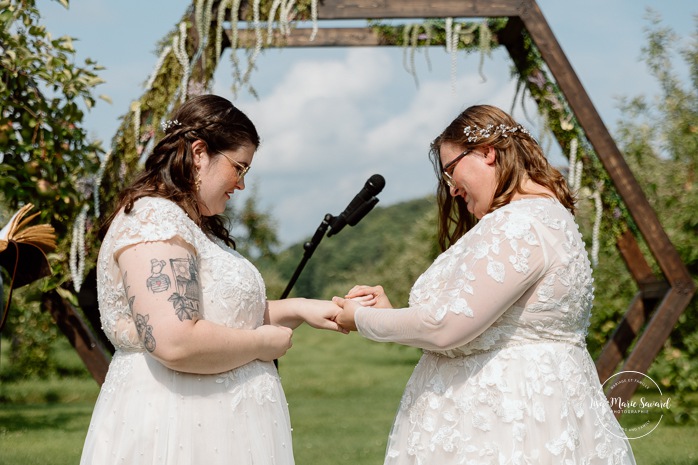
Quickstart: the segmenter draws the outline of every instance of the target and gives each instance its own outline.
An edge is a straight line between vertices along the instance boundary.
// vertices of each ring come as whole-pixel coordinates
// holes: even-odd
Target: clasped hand
[[[344,298],[335,296],[332,301],[342,309],[336,316],[335,320],[338,325],[348,331],[356,331],[355,313],[357,309],[364,307],[387,308],[393,308],[382,286],[376,286],[356,285],[345,296]]]

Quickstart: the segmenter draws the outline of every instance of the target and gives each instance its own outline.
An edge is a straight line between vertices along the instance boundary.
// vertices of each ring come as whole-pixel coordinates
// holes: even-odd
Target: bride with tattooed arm
[[[263,464],[290,465],[294,463],[288,407],[274,361],[291,349],[293,329],[305,322],[316,328],[345,332],[333,320],[340,308],[331,302],[298,298],[279,301],[267,301],[264,281],[253,265],[234,250],[234,243],[221,216],[232,193],[245,188],[244,179],[260,141],[253,123],[226,99],[209,94],[189,99],[164,126],[164,135],[145,162],[145,169],[130,187],[123,191],[114,212],[103,228],[105,232],[97,263],[98,298],[102,327],[116,350],[96,404],[83,449],[81,465],[100,465],[112,463],[197,465],[204,464]]]

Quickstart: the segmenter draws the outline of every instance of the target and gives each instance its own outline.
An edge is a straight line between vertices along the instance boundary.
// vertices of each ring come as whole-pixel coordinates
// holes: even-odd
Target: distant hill
[[[330,298],[334,295],[343,295],[355,284],[383,285],[395,306],[405,306],[410,288],[419,275],[425,270],[437,255],[436,240],[436,200],[431,196],[385,207],[378,205],[354,227],[347,226],[334,236],[324,237],[303,270],[290,295],[314,298]],[[267,294],[271,300],[280,297],[303,257],[302,242],[292,246],[273,257],[260,257],[254,261],[263,276],[267,285]]]

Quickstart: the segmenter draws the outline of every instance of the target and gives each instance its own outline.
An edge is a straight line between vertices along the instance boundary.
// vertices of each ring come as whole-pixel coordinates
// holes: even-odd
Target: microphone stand
[[[281,295],[280,300],[286,299],[306,264],[311,257],[317,247],[324,236],[330,224],[330,222],[334,220],[334,216],[327,213],[311,239],[311,240],[303,244],[304,254],[300,262],[290,280],[286,288]],[[278,370],[279,364],[278,359],[274,359],[274,364]]]
[[[337,218],[339,218],[327,213],[311,239],[303,245],[304,253],[300,262],[280,298],[283,299],[287,298],[306,264],[311,257],[330,226]],[[350,226],[355,226],[378,202],[378,198],[374,196],[361,205],[346,218],[346,224]],[[344,225],[337,226],[333,225],[331,231],[326,235],[329,237],[340,232]]]
[[[297,267],[280,299],[286,299],[306,264],[309,260],[325,234],[330,224],[334,220],[334,216],[328,213],[326,215],[313,236],[310,241],[303,244],[304,254],[301,261]]]

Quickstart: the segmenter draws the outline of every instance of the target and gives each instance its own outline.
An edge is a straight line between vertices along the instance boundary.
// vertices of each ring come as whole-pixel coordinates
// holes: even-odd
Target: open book
[[[51,269],[46,254],[57,247],[54,227],[48,224],[28,225],[40,212],[25,216],[35,205],[28,203],[16,212],[4,228],[0,229],[0,265],[6,269],[12,278],[11,288],[18,288],[51,274]]]

